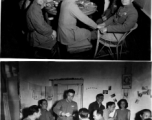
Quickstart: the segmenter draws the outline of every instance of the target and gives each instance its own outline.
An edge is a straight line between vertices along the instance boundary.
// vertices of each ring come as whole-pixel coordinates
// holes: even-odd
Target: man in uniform
[[[130,29],[132,29],[135,25],[137,21],[138,17],[138,13],[134,6],[133,7],[132,1],[134,0],[121,0],[121,2],[123,6],[120,7],[115,15],[111,17],[106,21],[105,22],[101,24],[99,24],[103,27],[99,30],[103,33],[102,38],[110,41],[116,41],[118,40],[114,37],[113,33],[118,33],[118,35],[116,35],[119,41],[119,39],[123,34],[124,33],[130,31]]]
[[[75,91],[73,89],[69,89],[66,94],[66,98],[62,100],[60,100],[57,104],[53,109],[53,110],[58,116],[58,120],[73,120],[73,118],[75,115],[75,114],[77,111],[78,110],[77,103],[73,101],[74,95],[75,95]]]

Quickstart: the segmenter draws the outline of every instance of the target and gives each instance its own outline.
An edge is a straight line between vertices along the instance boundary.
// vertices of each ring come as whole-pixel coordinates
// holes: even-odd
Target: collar
[[[130,5],[125,5],[124,8],[129,9],[127,8],[133,7],[133,6],[132,2]]]
[[[72,101],[71,102],[66,99],[65,98],[66,102],[71,103]]]

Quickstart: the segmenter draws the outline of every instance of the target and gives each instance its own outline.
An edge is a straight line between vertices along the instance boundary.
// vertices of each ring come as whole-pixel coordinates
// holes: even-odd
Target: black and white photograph
[[[151,0],[14,0],[1,0],[1,20],[1,46],[2,44],[1,52],[2,50],[1,57],[3,58],[48,59],[62,59],[105,60],[142,60],[146,61],[151,59]]]
[[[63,62],[31,61],[12,61],[10,62],[1,62],[1,93],[0,91],[1,97],[1,120],[151,120],[151,94],[145,94],[139,97],[137,93],[142,90],[142,86],[146,86],[150,91],[151,87],[151,62],[89,62],[85,61],[81,62],[69,62],[61,61]],[[125,74],[125,69],[128,69],[128,73],[132,74],[132,85],[133,87],[124,91],[121,83],[122,79],[122,75]],[[106,90],[108,86],[112,86],[112,90]],[[103,94],[103,90],[108,91],[108,94]],[[124,98],[124,94],[127,93],[127,97]]]

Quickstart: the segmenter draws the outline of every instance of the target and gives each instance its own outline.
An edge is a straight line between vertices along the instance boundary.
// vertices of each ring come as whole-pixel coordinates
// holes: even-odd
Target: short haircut
[[[78,113],[79,115],[82,119],[90,117],[89,116],[89,110],[85,108],[81,108]]]
[[[28,110],[28,115],[32,115],[36,112],[37,114],[39,111],[40,107],[36,105],[33,105],[29,107]]]
[[[106,104],[106,108],[108,108],[108,107],[113,105],[114,104],[115,106],[115,102],[109,101],[111,102],[107,102]]]
[[[38,106],[41,107],[40,105],[42,105],[43,101],[47,101],[46,102],[48,101],[46,99],[42,99],[38,101]]]
[[[100,93],[101,94],[98,94],[97,93],[96,98],[100,97],[104,97],[104,95]]]
[[[146,112],[149,112],[151,115],[151,110],[147,109],[143,109],[141,112],[141,116],[142,115]]]
[[[122,99],[120,100],[119,100],[117,104],[120,109],[121,107],[121,103],[122,101],[125,102],[125,108],[129,107],[128,106],[128,103],[126,99]]]
[[[103,116],[103,110],[98,109],[93,111],[97,111],[97,114],[99,114]]]
[[[72,93],[75,94],[75,91],[72,89],[68,89],[67,91],[67,95],[68,93]]]

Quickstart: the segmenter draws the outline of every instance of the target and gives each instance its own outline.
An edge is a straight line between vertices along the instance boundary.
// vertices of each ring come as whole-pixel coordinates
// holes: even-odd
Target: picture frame
[[[131,89],[132,87],[132,75],[130,74],[125,74],[123,75],[122,76],[122,89]]]

